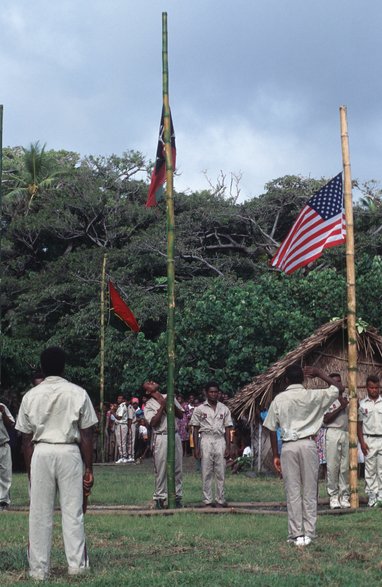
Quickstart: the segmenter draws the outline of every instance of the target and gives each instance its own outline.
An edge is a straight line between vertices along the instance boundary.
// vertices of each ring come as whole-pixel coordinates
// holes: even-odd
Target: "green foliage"
[[[96,401],[99,393],[99,350],[101,265],[104,252],[108,254],[107,273],[122,289],[141,327],[139,336],[129,331],[120,332],[106,326],[106,399],[112,399],[118,391],[129,394],[137,391],[145,379],[154,378],[165,388],[167,377],[167,319],[166,222],[163,203],[155,210],[145,208],[148,165],[139,153],[130,150],[121,156],[80,158],[76,153],[48,151],[36,145],[35,154],[41,165],[35,174],[38,195],[28,211],[28,201],[18,190],[32,180],[26,159],[29,150],[4,149],[4,197],[2,219],[3,288],[1,293],[3,346],[2,375],[5,388],[21,392],[28,386],[40,352],[46,345],[62,344],[69,353],[68,376],[87,388]],[[326,252],[319,262],[288,277],[269,268],[268,262],[305,201],[324,182],[290,175],[268,183],[264,194],[240,205],[219,191],[175,195],[176,241],[175,263],[176,283],[176,387],[183,393],[198,392],[207,380],[217,379],[225,391],[233,393],[326,321],[346,313],[346,294],[343,247],[338,247]],[[382,328],[379,301],[382,281],[379,191],[373,199],[374,209],[360,204],[355,210],[357,237],[358,314],[366,323]],[[45,183],[50,176],[58,181]]]

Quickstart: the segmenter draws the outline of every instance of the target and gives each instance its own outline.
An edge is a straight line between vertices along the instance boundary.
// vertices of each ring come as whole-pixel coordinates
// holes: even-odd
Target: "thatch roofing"
[[[243,418],[253,422],[255,419],[257,407],[267,407],[275,395],[286,387],[285,376],[286,367],[293,363],[298,363],[302,366],[314,366],[322,368],[328,373],[339,372],[345,384],[347,379],[347,338],[346,319],[339,319],[325,324],[316,330],[312,335],[301,342],[297,347],[271,366],[265,373],[259,375],[243,388],[236,395],[229,403],[230,408],[237,419]],[[370,374],[375,374],[382,378],[382,337],[373,327],[368,327],[357,333],[358,364],[357,387],[360,396],[364,395],[366,377]],[[308,387],[322,388],[322,380],[309,380]]]

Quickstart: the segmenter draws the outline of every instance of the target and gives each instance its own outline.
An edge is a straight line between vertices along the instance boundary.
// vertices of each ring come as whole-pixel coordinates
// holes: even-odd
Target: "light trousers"
[[[349,498],[350,495],[348,478],[349,474],[349,439],[348,432],[337,428],[328,427],[326,433],[326,449],[327,471],[327,492],[330,497]]]
[[[115,424],[115,436],[118,449],[119,457],[122,458],[127,458],[127,445],[128,425],[126,424]]]
[[[31,480],[29,530],[29,556],[30,576],[39,579],[46,579],[49,573],[55,499],[58,489],[61,509],[63,539],[69,574],[76,574],[85,570],[89,565],[86,549],[84,528],[83,503],[83,463],[78,445],[72,444],[53,444],[39,443],[35,445],[31,463]]]
[[[293,539],[299,536],[307,536],[313,539],[316,535],[317,504],[319,461],[317,447],[315,441],[311,439],[303,439],[292,442],[283,443],[281,455],[281,462],[282,472],[286,494],[288,518],[288,537]]]
[[[128,437],[127,450],[128,458],[134,458],[135,460],[135,450],[136,430],[136,423],[132,423],[130,429],[128,433]]]
[[[365,491],[369,498],[368,499],[382,501],[382,437],[373,437],[365,435],[364,436],[365,441],[369,448],[368,454],[365,457]]]
[[[224,489],[225,473],[226,464],[224,456],[226,446],[225,437],[222,436],[218,437],[211,435],[207,435],[202,433],[200,445],[201,453],[201,464],[202,482],[203,500],[206,504],[214,502],[212,488],[213,480],[215,480],[215,485],[216,503],[225,503]]]
[[[154,434],[153,451],[155,482],[155,489],[153,499],[155,500],[167,498],[167,434]],[[175,434],[175,485],[176,497],[181,498],[182,496],[182,460],[183,456],[182,451],[182,445],[179,434]]]
[[[0,502],[10,503],[10,492],[12,477],[12,466],[11,449],[9,443],[5,443],[4,445],[0,446]]]

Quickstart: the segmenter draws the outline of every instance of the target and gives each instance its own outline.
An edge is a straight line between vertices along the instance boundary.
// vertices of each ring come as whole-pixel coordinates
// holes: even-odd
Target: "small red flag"
[[[152,173],[150,185],[147,198],[146,207],[152,207],[157,205],[159,199],[160,189],[166,180],[166,167],[165,154],[164,131],[164,109],[162,106],[162,112],[160,125],[155,167]],[[176,163],[176,155],[175,136],[171,113],[170,116],[172,163],[173,169],[175,169]]]
[[[130,309],[124,301],[119,293],[113,283],[109,280],[108,282],[110,303],[110,308],[114,313],[123,323],[129,327],[135,332],[139,332],[140,328],[134,315]]]

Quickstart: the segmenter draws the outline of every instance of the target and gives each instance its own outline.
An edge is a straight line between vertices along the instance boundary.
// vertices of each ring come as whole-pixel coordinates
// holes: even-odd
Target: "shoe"
[[[348,497],[343,497],[345,498],[340,499],[340,505],[341,509],[344,509],[351,508],[351,505]]]
[[[216,507],[219,508],[228,508],[228,503],[226,502],[221,502],[223,503],[216,502]]]
[[[134,463],[135,461],[133,457],[130,457],[126,459],[125,462],[130,463]]]
[[[372,507],[376,506],[377,502],[376,498],[371,498],[369,497],[368,503],[368,507]]]
[[[0,511],[3,511],[8,509],[9,504],[7,502],[3,501],[1,501],[0,504]]]
[[[182,503],[182,498],[180,497],[176,497],[175,507],[178,509],[180,509],[184,507]]]
[[[126,462],[125,461],[125,459],[121,457],[122,458],[120,458],[114,463],[119,464]]]
[[[305,546],[306,544],[305,540],[305,536],[300,536],[296,538],[294,542],[295,546],[301,547],[299,546]]]
[[[68,575],[71,576],[76,576],[85,574],[89,571],[89,567],[68,567]]]
[[[211,503],[204,503],[203,506],[205,508],[209,507],[210,508],[215,508],[216,506],[217,505],[213,502],[209,502]]]
[[[164,500],[162,499],[159,499],[155,500],[155,509],[160,510],[161,510],[165,509]]]
[[[331,497],[330,500],[330,509],[339,509],[341,507],[340,504],[338,497]]]
[[[310,544],[311,544],[312,540],[309,536],[305,536],[303,537],[304,541],[304,545],[307,546]]]

